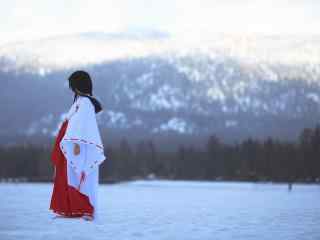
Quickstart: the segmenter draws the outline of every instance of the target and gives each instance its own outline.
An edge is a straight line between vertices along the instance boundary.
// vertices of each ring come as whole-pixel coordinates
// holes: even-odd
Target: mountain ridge
[[[116,35],[115,39],[110,40],[108,34],[86,33],[84,41],[76,36],[75,43],[69,37],[66,44],[63,39],[44,41],[43,45],[33,43],[34,49],[28,49],[30,43],[18,47],[13,44],[13,50],[0,48],[0,75],[5,87],[1,91],[1,100],[0,106],[9,111],[9,116],[13,117],[17,114],[27,114],[22,105],[27,104],[33,105],[46,102],[47,106],[37,105],[37,109],[32,109],[28,115],[10,123],[11,127],[2,131],[1,135],[17,133],[18,126],[23,126],[20,133],[30,136],[37,134],[52,136],[55,132],[62,115],[67,107],[66,103],[72,98],[72,94],[66,86],[67,76],[75,69],[82,68],[90,72],[94,80],[94,91],[107,109],[97,118],[102,128],[118,130],[122,132],[134,131],[152,136],[167,133],[194,136],[207,136],[214,133],[232,139],[241,139],[248,136],[261,137],[273,136],[286,139],[294,139],[302,128],[316,125],[320,116],[320,53],[320,44],[314,38],[285,40],[281,38],[265,39],[260,37],[246,45],[237,38],[216,37],[217,42],[198,46],[188,43],[179,44],[168,35],[164,34],[147,35],[144,40],[134,37],[130,39],[125,35]],[[21,88],[31,99],[15,95],[16,88]],[[80,53],[67,64],[71,53],[76,50]],[[8,124],[10,117],[1,119],[1,124]],[[280,44],[276,47],[262,44],[269,42]],[[266,53],[271,49],[283,49],[282,52],[274,52]],[[116,47],[120,47],[108,55],[108,50]],[[95,53],[84,58],[91,50]],[[83,52],[77,48],[87,46]],[[57,51],[54,56],[50,56],[51,51]],[[5,103],[9,103],[14,107],[8,108]],[[258,58],[260,52],[267,52],[262,56]],[[73,44],[75,48],[70,50],[69,45]],[[65,53],[62,49],[68,49],[69,53]],[[301,54],[300,59],[294,59]],[[250,55],[253,50],[257,51]],[[78,61],[77,56],[82,58]]]

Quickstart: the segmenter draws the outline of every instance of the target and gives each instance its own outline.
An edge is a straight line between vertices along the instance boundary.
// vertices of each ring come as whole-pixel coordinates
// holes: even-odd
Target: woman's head
[[[73,72],[68,79],[69,81],[69,87],[73,92],[77,93],[90,94],[88,95],[92,96],[92,81],[90,76],[87,72],[80,70]]]
[[[100,103],[97,99],[92,96],[92,91],[93,87],[92,86],[92,81],[90,76],[87,72],[80,70],[73,72],[68,79],[69,81],[69,88],[75,93],[74,100],[75,101],[77,96],[79,95],[88,97],[91,101],[95,108],[95,112],[97,113],[101,111],[102,107]]]

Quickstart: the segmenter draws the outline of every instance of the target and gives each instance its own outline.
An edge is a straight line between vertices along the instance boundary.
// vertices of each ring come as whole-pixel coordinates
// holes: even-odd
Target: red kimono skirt
[[[68,185],[67,168],[67,161],[64,156],[60,148],[59,144],[65,134],[68,123],[68,120],[65,120],[62,125],[56,138],[53,150],[51,154],[51,158],[52,162],[56,169],[56,172],[54,180],[54,185],[51,199],[50,208],[54,212],[60,215],[67,217],[80,217],[84,215],[93,216],[93,207],[90,203],[88,196],[82,193],[72,186]]]

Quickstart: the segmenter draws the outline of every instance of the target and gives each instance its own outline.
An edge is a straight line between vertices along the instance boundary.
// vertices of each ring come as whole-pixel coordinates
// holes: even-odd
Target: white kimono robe
[[[81,185],[79,191],[87,196],[88,196],[90,202],[94,209],[93,216],[97,218],[97,194],[99,182],[99,165],[105,160],[104,149],[97,124],[94,107],[89,98],[82,96],[78,96],[78,97],[71,107],[66,116],[68,123],[66,131],[60,143],[60,147],[67,161],[67,177],[68,185],[78,188],[80,183],[81,172],[84,171],[85,175],[86,175],[85,180]],[[80,145],[80,155],[74,155],[73,151],[75,142]]]

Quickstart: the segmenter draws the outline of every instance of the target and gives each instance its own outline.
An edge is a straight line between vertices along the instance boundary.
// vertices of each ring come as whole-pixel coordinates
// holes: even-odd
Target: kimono
[[[99,182],[99,165],[105,160],[104,149],[97,124],[94,107],[89,98],[84,96],[78,96],[76,100],[71,107],[62,124],[57,135],[51,157],[52,162],[55,167],[55,173],[53,190],[51,199],[50,208],[55,213],[68,217],[80,217],[86,215],[95,218],[97,213],[97,194]],[[75,155],[74,148],[76,142],[80,147],[80,153]],[[84,172],[85,178],[82,177]]]

